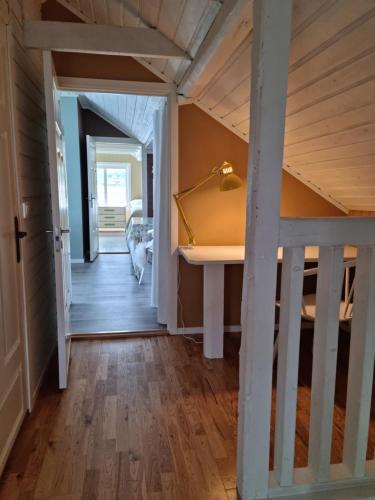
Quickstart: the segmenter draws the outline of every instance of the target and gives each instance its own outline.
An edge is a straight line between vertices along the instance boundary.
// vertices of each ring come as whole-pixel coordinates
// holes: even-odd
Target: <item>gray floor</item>
[[[128,252],[128,248],[126,240],[125,231],[121,232],[115,232],[99,231],[99,253],[121,253]]]
[[[143,282],[140,286],[132,273],[130,254],[100,254],[93,263],[77,264],[72,264],[72,285],[73,297],[71,309],[70,327],[71,333],[90,333],[106,331],[150,330],[159,329],[163,326],[156,322],[156,310],[150,306],[151,283],[151,265],[147,266]]]

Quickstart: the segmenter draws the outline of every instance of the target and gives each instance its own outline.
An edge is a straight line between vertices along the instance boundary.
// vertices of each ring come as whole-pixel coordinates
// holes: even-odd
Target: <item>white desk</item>
[[[197,246],[193,248],[183,247],[179,247],[179,252],[190,265],[204,265],[203,322],[203,348],[205,357],[210,358],[223,358],[224,324],[224,266],[227,264],[243,264],[245,248],[244,246]],[[317,262],[319,254],[319,247],[312,246],[305,249],[305,262]],[[355,258],[357,252],[355,247],[345,247],[344,255],[345,259]],[[278,255],[278,261],[282,262],[282,248],[279,248]]]

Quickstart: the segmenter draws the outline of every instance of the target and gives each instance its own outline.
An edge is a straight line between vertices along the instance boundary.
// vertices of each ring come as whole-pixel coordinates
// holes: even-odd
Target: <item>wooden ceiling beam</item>
[[[216,17],[207,35],[198,50],[191,64],[182,77],[177,89],[178,93],[188,98],[194,98],[197,93],[195,88],[203,75],[207,72],[209,65],[225,39],[231,35],[234,46],[240,44],[247,35],[252,25],[251,12],[249,0],[224,0],[223,4]],[[232,45],[231,50],[236,49]]]
[[[159,58],[178,58],[183,59],[190,58],[187,54],[156,29],[128,27],[123,27],[104,25],[50,21],[25,21],[24,28],[24,43],[27,48],[36,48],[44,50],[112,54]]]

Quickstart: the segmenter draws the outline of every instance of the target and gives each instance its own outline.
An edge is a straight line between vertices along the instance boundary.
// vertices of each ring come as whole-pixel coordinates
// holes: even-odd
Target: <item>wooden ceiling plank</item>
[[[138,96],[133,95],[129,95],[129,99],[128,99],[126,112],[125,121],[128,124],[133,122],[133,119],[135,112],[137,97]]]
[[[124,6],[123,2],[110,0],[106,0],[107,4],[108,20],[109,24],[121,26],[124,26],[123,22],[124,12]]]
[[[186,97],[194,97],[198,96],[205,85],[210,81],[212,74],[216,72],[216,68],[222,66],[222,62],[227,60],[230,56],[246,37],[249,31],[252,27],[252,3],[245,0],[226,0],[215,19],[206,37],[199,48],[193,62],[183,76],[178,86],[178,92]]]
[[[212,108],[218,114],[224,119],[232,118],[232,114],[234,112],[239,108],[245,104],[248,104],[250,108],[250,101],[249,82],[246,76],[239,84]],[[228,109],[233,109],[232,113],[228,113]]]
[[[304,110],[313,105],[328,99],[358,85],[362,81],[375,76],[375,50],[353,61],[339,70],[322,79],[310,86],[288,97],[287,112],[287,116],[300,110]]]
[[[220,8],[221,4],[216,0],[212,1],[206,0],[189,0],[186,4],[185,8],[173,41],[179,46],[183,48],[193,59],[207,34]],[[179,81],[181,77],[190,65],[183,61],[168,60],[164,72],[174,81]]]
[[[250,102],[249,101],[244,101],[241,105],[225,116],[225,120],[227,120],[232,124],[237,127],[237,126],[241,126],[246,123],[247,128],[249,124],[249,120],[248,116],[249,114]]]
[[[250,94],[249,87],[250,75],[251,45],[249,39],[247,38],[236,53],[234,57],[229,60],[220,70],[210,83],[200,95],[199,100],[205,100],[205,105],[213,109],[218,102],[220,102],[223,97],[233,92],[238,83],[242,81],[244,77],[247,77],[248,85],[248,94]],[[228,74],[230,74],[230,78],[228,78]]]
[[[80,0],[80,4],[79,7],[78,12],[86,18],[81,17],[81,19],[87,22],[95,20],[94,12],[93,7],[93,0]],[[59,2],[58,3],[62,4],[62,0],[56,0]],[[77,15],[77,10],[75,11],[73,10],[72,12]]]
[[[368,155],[364,156],[357,156],[349,158],[343,158],[336,160],[331,160],[320,162],[314,163],[313,172],[324,172],[329,175],[330,173],[335,172],[340,175],[346,171],[355,170],[361,171],[361,169],[369,168],[373,169],[373,165],[375,164],[375,155]],[[311,164],[298,163],[295,159],[292,164],[301,171],[306,170],[311,170]]]
[[[354,170],[344,171],[339,170],[334,172],[328,172],[316,171],[313,167],[309,172],[309,177],[317,179],[320,178],[325,185],[329,185],[338,186],[338,183],[343,186],[347,185],[354,180],[359,182],[358,186],[364,186],[363,182],[366,179],[375,179],[375,173],[374,164],[371,166],[367,166],[366,169],[358,169]]]
[[[102,25],[110,23],[109,22],[109,18],[106,0],[92,0],[94,13],[95,18],[97,23]]]
[[[152,0],[151,2],[148,0],[140,0],[140,14],[141,18],[145,20],[150,26],[155,26],[156,28],[160,12],[161,2],[163,0]]]
[[[375,102],[375,77],[363,82],[323,101],[313,104],[309,107],[287,116],[286,123],[286,132],[294,130],[320,122],[325,119],[337,116],[341,114]]]
[[[140,14],[140,9],[139,0],[131,1],[133,0],[109,0],[113,3],[117,3],[122,5],[123,9],[123,26],[142,27],[149,27],[149,26],[145,19],[142,18]]]
[[[51,21],[26,21],[24,25],[24,36],[25,46],[29,48],[40,48],[44,50],[71,51],[98,53],[107,53],[157,57],[174,57],[185,58],[186,54],[157,30],[145,28],[133,28],[103,25],[59,22]]]
[[[191,41],[199,29],[200,23],[207,8],[208,0],[189,0],[185,5],[178,23],[172,40],[191,55],[188,49]],[[209,2],[217,6],[218,2]]]
[[[285,155],[289,158],[293,158],[293,156],[297,156],[302,153],[304,154],[317,151],[317,152],[342,146],[346,146],[363,143],[375,139],[375,125],[374,121],[350,129],[308,140],[296,144],[286,145],[285,148]]]
[[[357,108],[320,121],[305,127],[289,131],[286,135],[285,145],[290,145],[304,142],[304,141],[325,136],[325,135],[338,133],[342,131],[351,129],[363,123],[369,123],[374,121],[375,113],[375,102]]]
[[[290,72],[288,84],[288,95],[290,95],[314,83],[314,82],[346,65],[348,61],[353,60],[365,51],[374,47],[374,41],[373,34],[375,31],[375,8],[371,17],[351,31],[336,39],[334,43],[330,45],[324,50],[294,70]]]
[[[351,0],[344,0],[340,2],[340,8],[337,8],[336,2],[318,18],[297,36],[295,37],[291,46],[289,61],[290,66],[294,65],[298,62],[305,60],[308,54],[315,53],[316,49],[322,48],[331,43],[330,39],[336,36],[342,30],[348,27],[353,21],[374,8],[373,0],[362,0],[358,2],[354,2]]]
[[[342,158],[354,157],[358,156],[375,154],[375,141],[371,141],[334,148],[332,148],[320,151],[315,151],[311,153],[301,153],[300,155],[293,157],[293,163],[290,164],[293,166],[295,161],[301,163],[310,164],[314,164],[320,161],[331,160],[336,160]],[[287,154],[285,157],[287,162],[290,163]]]
[[[292,27],[292,40],[302,31],[313,22],[316,18],[320,16],[323,11],[330,7],[330,5],[336,0],[299,0],[293,2]]]
[[[184,12],[186,4],[186,0],[163,0],[161,6],[159,18],[157,26],[158,30],[164,34],[169,40],[174,41],[179,24]],[[153,62],[154,67],[158,70],[163,74],[165,74],[165,72],[167,61],[165,60],[158,60]]]
[[[365,196],[374,196],[375,201],[375,193],[374,178],[357,179],[352,179],[350,185],[350,181],[339,185],[323,181],[322,184],[323,189],[328,190],[332,196],[337,197],[348,194],[352,195]],[[357,183],[353,189],[353,181],[358,182],[358,186]],[[370,180],[373,185],[369,187],[367,183],[369,182]]]

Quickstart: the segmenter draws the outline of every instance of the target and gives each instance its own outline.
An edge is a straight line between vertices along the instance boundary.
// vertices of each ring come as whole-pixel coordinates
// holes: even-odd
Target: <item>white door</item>
[[[87,152],[87,164],[88,186],[88,202],[89,224],[89,228],[90,260],[91,262],[95,260],[99,252],[99,233],[98,212],[97,189],[97,176],[96,153],[96,144],[94,138],[90,136],[86,136]]]
[[[17,217],[14,177],[14,159],[12,155],[12,143],[10,110],[9,79],[9,68],[7,58],[7,34],[5,25],[0,21],[0,169],[0,475],[25,413],[25,405],[23,391],[23,345],[21,335],[20,289],[18,279],[18,268],[21,255],[21,237],[26,235],[16,234]]]
[[[53,226],[51,235],[54,239],[55,277],[57,314],[59,373],[59,382],[60,388],[67,388],[70,346],[69,325],[69,311],[71,303],[71,274],[70,251],[70,235],[68,211],[68,200],[64,142],[60,120],[59,102],[57,92],[56,75],[51,52],[43,51],[44,76],[49,156],[52,211]]]

